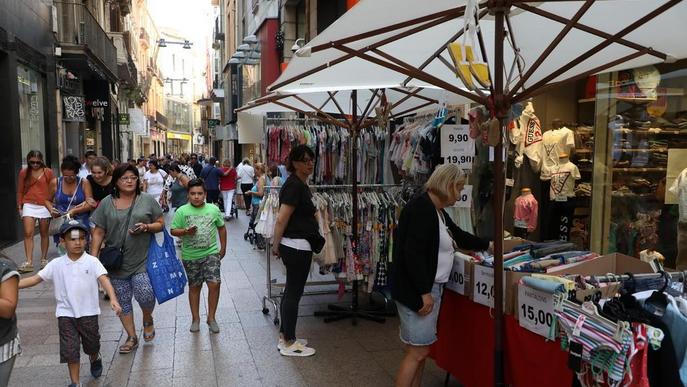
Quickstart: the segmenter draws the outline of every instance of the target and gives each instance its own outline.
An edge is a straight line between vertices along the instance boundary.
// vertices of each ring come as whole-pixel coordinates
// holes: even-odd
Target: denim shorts
[[[396,302],[398,312],[400,321],[400,340],[406,344],[416,346],[427,346],[433,344],[437,339],[437,323],[441,304],[441,300],[444,284],[435,283],[432,288],[431,292],[434,303],[431,313],[425,316],[421,316],[401,303]]]

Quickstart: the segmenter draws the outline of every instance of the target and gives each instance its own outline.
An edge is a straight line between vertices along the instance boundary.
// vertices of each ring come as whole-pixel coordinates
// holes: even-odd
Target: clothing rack
[[[626,274],[618,275],[611,273],[599,276],[587,276],[584,278],[589,279],[594,278],[596,282],[603,283],[624,281],[628,281],[633,279],[649,279],[660,278],[664,276],[668,276],[671,280],[675,279],[679,282],[687,282],[687,271],[683,271],[681,272],[664,272],[650,273],[634,274],[631,276]]]
[[[391,316],[392,314],[385,312],[388,300],[385,296],[385,308],[381,311],[372,311],[360,310],[359,303],[358,287],[359,285],[358,280],[354,280],[350,289],[353,298],[350,306],[343,307],[339,305],[328,305],[328,311],[316,311],[314,316],[319,316],[326,317],[324,322],[329,322],[351,317],[359,317],[383,323],[385,319],[380,316]],[[266,279],[267,293],[263,298],[263,314],[267,315],[270,311],[266,304],[270,302],[276,314],[273,320],[274,325],[279,325],[279,305],[273,292],[273,287],[277,287],[284,288],[285,283],[278,283],[272,280],[271,271],[271,244],[267,243],[265,248],[266,258]],[[359,189],[375,189],[380,188],[403,187],[399,184],[362,184],[358,185],[348,184],[340,185],[313,185],[308,187],[313,190],[344,189],[352,189],[354,186]],[[338,285],[339,281],[333,280],[328,281],[307,281],[305,287],[333,285]],[[315,291],[307,291],[302,294],[305,296],[321,295],[330,294],[337,294],[338,290],[319,290]],[[279,190],[281,186],[265,186],[265,189],[275,190]],[[353,223],[354,234],[357,226],[357,216],[354,214]],[[356,316],[351,315],[352,311],[356,311]]]

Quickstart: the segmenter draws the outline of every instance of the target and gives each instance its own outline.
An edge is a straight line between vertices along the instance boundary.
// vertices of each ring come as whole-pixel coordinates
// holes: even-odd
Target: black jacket
[[[439,222],[436,210],[427,192],[410,200],[402,210],[394,238],[392,295],[394,299],[416,312],[423,307],[422,295],[430,293],[435,280],[438,262],[439,238]],[[456,226],[446,212],[442,210],[447,224],[459,248],[466,250],[479,251],[488,250],[489,242],[464,231]]]

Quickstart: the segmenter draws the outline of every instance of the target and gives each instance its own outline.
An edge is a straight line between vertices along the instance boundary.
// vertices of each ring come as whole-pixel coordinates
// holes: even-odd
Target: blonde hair
[[[437,196],[443,201],[448,200],[449,194],[458,192],[451,192],[457,188],[455,188],[456,184],[464,184],[466,179],[464,172],[460,167],[454,164],[443,164],[436,168],[424,186],[427,191],[431,192]]]

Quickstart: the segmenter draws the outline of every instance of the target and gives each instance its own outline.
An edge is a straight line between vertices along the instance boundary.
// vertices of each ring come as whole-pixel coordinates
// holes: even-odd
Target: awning
[[[167,131],[167,139],[175,139],[187,141],[192,141],[193,138],[191,134],[185,133],[179,133]]]

